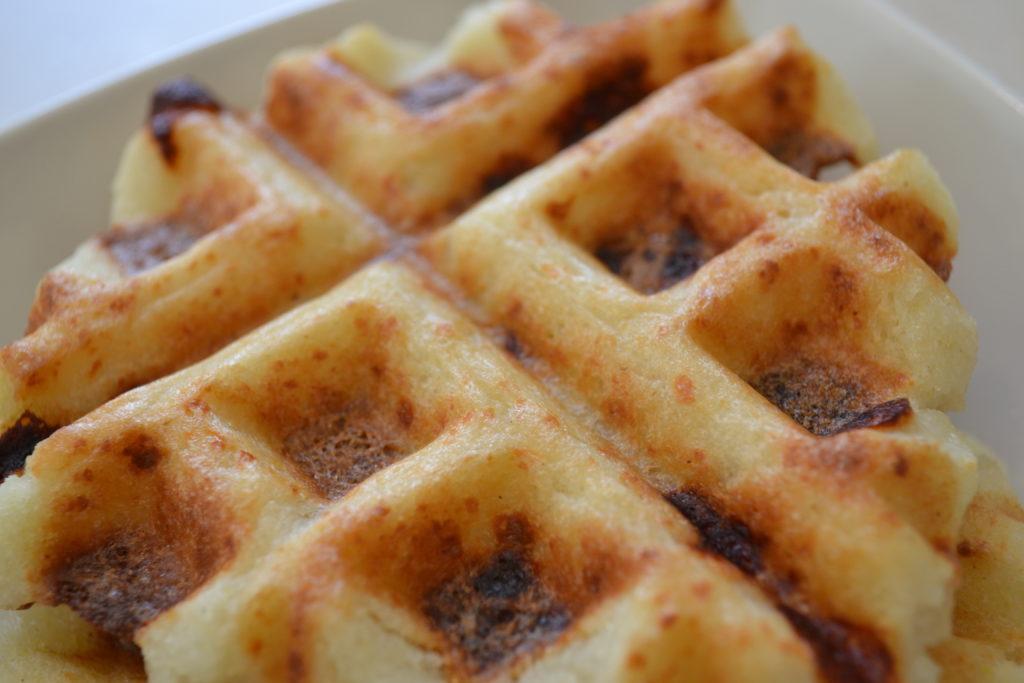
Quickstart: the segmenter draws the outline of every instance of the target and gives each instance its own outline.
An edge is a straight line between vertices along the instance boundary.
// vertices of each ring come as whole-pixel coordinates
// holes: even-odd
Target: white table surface
[[[229,31],[240,23],[252,23],[268,16],[287,14],[297,8],[321,4],[326,0],[239,0],[152,2],[136,0],[92,0],[88,3],[68,0],[0,0],[0,131],[100,83],[182,51],[212,35]],[[882,0],[899,8],[957,50],[1000,83],[1009,94],[1024,102],[1024,40],[1020,37],[1024,21],[1024,0],[980,0],[968,3],[957,0]]]

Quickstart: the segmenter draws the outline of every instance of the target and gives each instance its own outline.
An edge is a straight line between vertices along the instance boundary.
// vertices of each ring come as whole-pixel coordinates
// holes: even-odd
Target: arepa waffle
[[[921,153],[900,150],[833,183],[808,179],[836,160],[865,164],[875,155],[870,130],[834,73],[787,28],[745,45],[728,2],[666,2],[598,27],[571,29],[541,6],[511,1],[478,8],[430,56],[362,27],[323,49],[285,56],[271,71],[263,118],[227,111],[202,89],[182,81],[158,91],[149,124],[129,145],[116,187],[113,225],[44,280],[27,337],[3,350],[5,481],[0,488],[0,600],[4,614],[0,651],[26,681],[66,674],[87,680],[140,679],[136,647],[152,680],[821,680],[854,681],[1020,679],[1024,628],[1020,510],[998,462],[940,412],[959,408],[974,361],[974,325],[945,285],[957,240],[953,204]],[[273,320],[199,363],[192,363],[273,316]],[[474,204],[486,191],[533,166],[534,170]]]

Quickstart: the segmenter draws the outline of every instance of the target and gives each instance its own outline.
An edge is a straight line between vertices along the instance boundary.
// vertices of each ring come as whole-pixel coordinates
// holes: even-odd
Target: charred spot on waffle
[[[868,631],[842,620],[829,618],[816,613],[795,591],[791,581],[782,580],[764,563],[758,540],[744,522],[722,515],[711,500],[694,489],[680,489],[664,496],[699,532],[702,548],[724,559],[751,578],[771,596],[777,608],[812,650],[825,680],[843,683],[883,683],[892,679],[892,657],[880,640]]]
[[[173,141],[173,127],[177,118],[188,111],[199,110],[216,113],[222,110],[220,103],[200,85],[191,79],[183,77],[162,84],[154,91],[149,116],[149,127],[154,139],[157,143],[166,162],[170,165],[174,163],[178,152]]]
[[[908,399],[904,398],[898,398],[871,407],[854,415],[836,427],[832,434],[857,429],[888,425],[894,423],[904,416],[912,413],[912,408]]]
[[[417,114],[424,113],[462,96],[480,84],[482,80],[465,70],[452,68],[432,74],[420,80],[401,89],[394,94],[395,99],[409,112]]]
[[[551,122],[550,127],[560,146],[564,148],[576,143],[639,102],[650,93],[645,77],[647,68],[646,61],[638,57],[630,57],[591,75],[588,84],[580,95],[566,106]]]
[[[507,550],[496,554],[488,563],[467,575],[458,577],[440,586],[426,596],[424,610],[434,627],[459,649],[473,673],[480,673],[505,663],[544,644],[554,641],[571,621],[571,614],[536,577],[528,561],[518,550]]]
[[[719,513],[709,499],[692,489],[680,489],[666,495],[666,499],[696,528],[700,536],[702,546],[707,550],[724,558],[746,574],[755,576],[763,571],[764,565],[758,544],[749,528],[741,522],[727,517]]]
[[[85,619],[105,632],[129,642],[135,631],[184,599],[209,578],[224,559],[223,548],[201,539],[190,548],[173,534],[146,529],[127,529],[93,547],[65,558],[51,572],[51,599],[54,603],[67,605]]]
[[[36,445],[51,435],[58,427],[50,425],[31,412],[26,410],[21,415],[0,437],[0,483],[9,476],[23,471],[28,457],[32,454]]]
[[[122,446],[121,453],[131,460],[132,466],[138,470],[151,470],[161,461],[162,454],[157,444],[149,435],[139,433],[133,436]]]
[[[152,97],[150,116],[157,116],[166,112],[176,110],[198,109],[210,111],[219,111],[221,107],[220,103],[206,90],[198,83],[188,77],[182,77],[165,82],[156,88]]]
[[[845,366],[804,358],[794,358],[777,365],[750,382],[754,389],[810,432],[819,436],[828,436],[847,430],[890,423],[909,411],[909,403],[904,399],[882,402],[876,392],[864,386],[857,374]]]
[[[685,217],[671,230],[633,230],[626,234],[600,244],[593,253],[612,273],[619,276],[640,293],[653,294],[668,288],[687,278],[699,269],[711,256],[710,250],[695,232],[690,220]]]
[[[390,424],[365,406],[358,404],[336,411],[317,415],[289,433],[284,439],[283,455],[294,463],[305,475],[319,494],[328,499],[339,499],[364,480],[408,454],[408,447],[400,435],[412,421],[411,405],[402,403],[395,424]]]
[[[185,252],[207,232],[202,227],[190,221],[172,218],[131,226],[116,226],[98,236],[99,242],[118,263],[125,275],[132,276],[151,269],[159,264]]]
[[[821,617],[790,606],[781,605],[780,610],[800,636],[808,643],[814,652],[817,663],[826,680],[838,683],[884,683],[892,680],[893,668],[892,656],[876,636],[865,630],[841,620]]]
[[[571,624],[571,611],[538,576],[530,556],[532,531],[524,519],[512,515],[499,520],[497,532],[500,547],[490,557],[433,588],[423,598],[422,610],[429,621],[457,650],[472,674],[478,674],[494,669],[555,640]]]

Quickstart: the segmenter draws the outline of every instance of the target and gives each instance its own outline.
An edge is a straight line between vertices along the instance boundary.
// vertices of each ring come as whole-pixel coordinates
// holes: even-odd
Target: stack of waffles
[[[728,1],[669,0],[603,24],[577,28],[529,0],[506,0],[469,10],[440,47],[428,51],[361,25],[322,48],[285,54],[271,68],[264,104],[253,114],[228,108],[196,83],[181,79],[158,88],[146,126],[129,142],[114,187],[112,224],[44,277],[24,337],[0,351],[0,654],[6,680],[303,681],[491,680],[932,681],[1022,680],[1024,651],[1024,515],[997,459],[953,426],[943,411],[960,409],[975,356],[975,325],[945,284],[958,243],[953,202],[921,152],[900,149],[876,161],[872,132],[837,76],[789,27],[748,42]],[[855,168],[839,180],[818,182],[818,170],[839,163]]]

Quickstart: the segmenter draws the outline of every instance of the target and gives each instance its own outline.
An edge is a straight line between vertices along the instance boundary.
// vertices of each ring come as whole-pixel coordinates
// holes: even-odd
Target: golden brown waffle
[[[398,48],[389,48],[373,30],[355,29],[325,49],[288,55],[276,62],[270,78],[265,112],[267,120],[286,139],[397,229],[408,231],[441,224],[490,191],[570,145],[684,71],[725,55],[742,44],[743,37],[730,3],[682,1],[664,2],[603,25],[570,29],[546,8],[523,0],[480,7],[465,17],[436,55],[406,62]]]
[[[1024,640],[1024,515],[997,461],[940,412],[960,408],[976,352],[974,325],[945,284],[958,241],[953,203],[920,152],[898,151],[833,183],[807,178],[834,161],[868,162],[874,154],[871,132],[831,69],[786,28],[743,47],[728,3],[668,2],[595,28],[571,29],[538,5],[509,1],[477,10],[429,57],[360,27],[323,50],[284,58],[271,73],[264,123],[223,111],[208,94],[180,83],[160,93],[148,129],[132,141],[119,177],[113,227],[43,281],[31,335],[4,350],[7,478],[0,490],[0,608],[33,607],[3,615],[0,650],[25,674],[139,679],[136,647],[150,679],[171,681],[492,679],[587,680],[971,681],[1021,678]],[[577,137],[551,125],[569,111],[586,138],[423,237],[408,237],[454,217],[479,197],[511,149],[510,175],[540,163]],[[345,281],[196,364],[188,365],[258,323],[346,277]],[[186,365],[178,372],[85,412],[126,388]],[[347,191],[385,219],[364,213]]]
[[[186,82],[175,82],[156,92],[150,126],[129,142],[114,188],[113,227],[90,240],[42,280],[32,312],[26,337],[3,348],[0,375],[0,423],[6,429],[21,423],[41,435],[70,422],[114,396],[190,364],[284,310],[323,291],[383,248],[383,238],[373,219],[344,196],[321,189],[272,150],[235,114],[220,111],[207,94]]]
[[[734,50],[742,41],[731,4],[676,0],[599,27],[570,29],[541,6],[519,1],[493,4],[472,12],[435,55],[414,61],[396,42],[388,43],[367,28],[352,30],[326,49],[285,59],[272,73],[265,118],[278,129],[272,134],[239,112],[226,111],[216,99],[188,80],[170,83],[155,93],[148,127],[128,144],[115,184],[111,228],[89,242],[43,279],[25,338],[5,347],[0,358],[0,429],[24,422],[27,441],[33,441],[131,388],[187,366],[300,301],[320,293],[387,248],[376,221],[306,163],[298,162],[305,174],[281,156],[295,158],[284,141],[290,140],[372,209],[404,229],[439,221],[480,195],[599,126],[677,74]],[[480,87],[433,109],[408,104],[409,94],[440,75],[463,71],[472,63]],[[380,81],[400,82],[417,78],[399,92],[382,91]],[[508,150],[521,150],[520,159],[510,164]],[[315,95],[316,111],[303,110]]]

